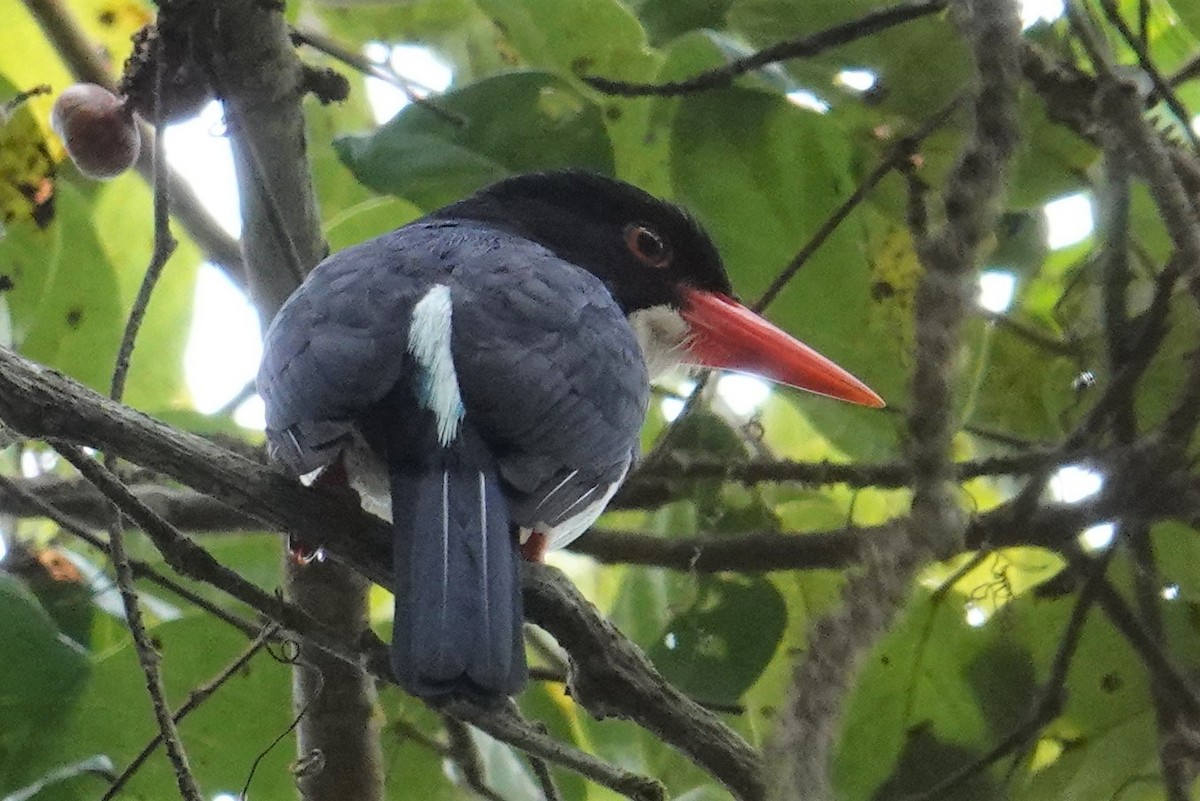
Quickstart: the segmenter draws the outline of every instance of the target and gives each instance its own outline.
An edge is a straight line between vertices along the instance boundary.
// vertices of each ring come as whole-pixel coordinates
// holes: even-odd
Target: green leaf
[[[416,219],[422,215],[422,211],[410,202],[400,198],[390,197],[374,197],[357,204],[331,220],[326,228],[326,237],[331,251],[335,252],[391,231]]]
[[[419,0],[415,2],[344,5],[327,3],[305,4],[305,12],[319,19],[339,42],[358,46],[381,41],[387,44],[414,44],[428,47],[453,65],[456,84],[465,84],[479,77],[511,67],[513,59],[507,49],[497,45],[497,28],[472,0]]]
[[[60,186],[54,223],[42,231],[29,224],[14,227],[0,244],[0,273],[9,277],[14,286],[6,295],[13,321],[16,346],[23,355],[59,370],[101,392],[107,392],[124,320],[117,273],[95,232],[88,206],[81,194],[69,186]]]
[[[599,109],[562,79],[542,72],[515,72],[489,78],[443,96],[438,106],[466,121],[461,125],[424,107],[412,104],[372,135],[339,138],[334,142],[340,157],[360,181],[378,191],[403,196],[428,209],[453,201],[488,183],[514,173],[571,166],[612,174],[612,154]]]
[[[961,600],[950,594],[939,604],[924,591],[917,594],[895,626],[870,653],[847,704],[833,775],[839,798],[849,801],[871,798],[878,787],[904,770],[905,751],[926,742],[933,749],[940,741],[965,746],[980,744],[988,728],[978,704],[977,690],[965,677],[964,668],[973,663],[992,638],[996,628],[974,629],[965,623]],[[940,751],[955,764],[942,763],[943,772],[966,764],[972,759],[969,751]],[[924,727],[923,740],[909,747],[909,740]]]
[[[189,336],[196,277],[203,255],[175,223],[172,232],[179,242],[156,284],[135,344],[124,399],[129,405],[152,414],[175,409],[191,409],[191,402],[184,373],[183,358]],[[153,250],[153,193],[140,176],[130,173],[103,185],[93,195],[91,209],[93,228],[102,248],[117,275],[121,305],[117,323],[122,330],[140,287]]]
[[[653,45],[659,45],[688,32],[701,28],[722,28],[725,15],[732,4],[734,0],[648,0],[641,7],[638,13]]]
[[[304,108],[306,138],[315,144],[307,153],[315,192],[320,201],[320,212],[326,225],[345,214],[352,208],[371,199],[375,194],[360,182],[353,180],[335,149],[328,145],[338,137],[374,128],[375,121],[366,91],[366,78],[358,74],[346,75],[351,84],[351,92],[347,100],[335,105],[306,104]]]
[[[785,64],[790,72],[819,95],[827,95],[833,87],[833,78],[840,69],[868,69],[877,76],[877,88],[873,93],[872,106],[889,114],[898,114],[913,119],[922,119],[969,85],[971,73],[970,64],[962,38],[945,16],[936,13],[830,50],[814,58],[796,60]],[[883,5],[875,0],[735,0],[728,14],[729,27],[746,35],[755,46],[768,46],[854,20]]]
[[[705,222],[724,258],[736,290],[748,299],[758,297],[854,188],[850,155],[842,129],[829,117],[797,108],[780,95],[745,89],[732,89],[683,98],[674,120],[671,151],[672,175],[678,198]],[[768,310],[768,317],[868,382],[887,399],[901,396],[907,381],[896,340],[885,331],[876,336],[870,288],[870,269],[862,244],[865,231],[861,212],[852,213],[804,266]],[[893,427],[884,415],[823,399],[805,397],[803,404],[821,432],[849,453],[863,455],[886,453],[893,438]]]
[[[665,189],[666,139],[650,124],[654,99],[602,97],[582,83],[578,76],[593,75],[631,81],[653,81],[661,59],[648,45],[646,35],[639,21],[627,7],[616,0],[477,0],[481,9],[491,17],[522,65],[553,71],[602,104],[604,123],[611,141],[615,174],[659,194]]]
[[[432,801],[461,801],[468,796],[462,789],[456,787],[448,773],[448,764],[441,755],[407,733],[412,730],[420,731],[432,739],[443,739],[441,720],[430,707],[391,684],[380,684],[380,707],[386,716],[381,735],[382,763],[385,767],[384,785],[386,790],[386,797],[400,799],[411,798]]]
[[[656,58],[647,46],[645,33],[636,17],[623,5],[615,0],[477,0],[477,4],[493,21],[507,41],[527,65],[568,75],[595,74],[617,78],[636,79],[654,72]]]
[[[1009,181],[1007,201],[1010,208],[1036,208],[1059,196],[1079,191],[1085,187],[1087,171],[1097,159],[1098,153],[1094,146],[1048,118],[1045,105],[1041,98],[1033,93],[1024,93],[1021,98],[1020,112],[1024,142],[1017,151]]]
[[[911,728],[905,735],[904,747],[891,774],[872,796],[873,801],[889,801],[897,798],[916,797],[936,786],[944,779],[977,759],[980,755],[974,751],[939,737],[929,725],[922,723]],[[1005,798],[998,785],[982,770],[970,776],[960,784],[937,796],[950,801],[1001,801]]]
[[[1016,436],[1037,440],[1050,440],[1061,434],[1069,425],[1080,400],[1071,384],[1080,370],[1071,360],[1051,354],[1006,327],[976,326],[974,340],[978,345],[964,374],[979,373],[981,380],[972,396],[973,402],[969,422]],[[1038,369],[1029,369],[1035,363]]]
[[[787,612],[782,596],[767,579],[761,577],[743,578],[706,577],[700,581],[698,596],[691,606],[670,620],[648,656],[666,677],[690,695],[703,701],[735,703],[758,678],[774,654],[784,631]]]
[[[199,783],[207,792],[235,794],[240,790],[257,755],[287,730],[292,718],[291,695],[291,668],[262,652],[180,725],[180,732]],[[65,733],[57,741],[46,763],[47,767],[98,753],[106,754],[119,766],[124,766],[158,731],[134,648],[128,644],[94,659],[92,678]],[[170,705],[176,709],[196,686],[213,678],[247,646],[245,636],[209,616],[184,618],[155,627],[152,631],[163,657],[160,666]],[[294,738],[290,734],[263,758],[250,789],[250,797],[281,798],[295,793],[294,780],[287,768],[295,753]],[[177,794],[173,770],[160,749],[131,780],[121,797],[137,801],[157,801]],[[55,794],[60,799],[94,798],[94,787],[81,785],[78,793]]]
[[[0,664],[0,792],[14,790],[38,777],[35,762],[53,738],[60,734],[65,718],[73,708],[86,681],[89,670],[87,657],[80,646],[61,636],[53,620],[34,596],[12,575],[0,571],[0,641],[8,644]]]

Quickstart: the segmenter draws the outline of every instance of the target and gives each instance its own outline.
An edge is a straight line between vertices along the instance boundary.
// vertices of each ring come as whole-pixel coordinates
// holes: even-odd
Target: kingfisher
[[[339,466],[367,510],[392,522],[395,609],[391,650],[395,678],[408,692],[423,697],[463,694],[497,699],[520,691],[527,677],[519,573],[522,560],[565,545],[589,529],[635,465],[653,377],[680,365],[736,370],[860,405],[879,408],[884,402],[861,381],[738,302],[715,245],[696,219],[683,209],[621,181],[584,171],[564,170],[511,176],[387,234],[335,253],[316,267],[282,307],[267,331],[257,385],[266,407],[266,435],[270,457],[297,477]]]

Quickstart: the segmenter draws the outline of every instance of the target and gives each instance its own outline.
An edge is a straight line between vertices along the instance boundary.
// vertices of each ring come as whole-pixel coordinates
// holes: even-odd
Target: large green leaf
[[[191,408],[183,367],[183,355],[189,335],[196,276],[202,257],[195,245],[176,225],[173,230],[178,246],[167,263],[155,287],[137,338],[127,382],[125,402],[149,413]],[[105,185],[94,194],[91,208],[94,231],[117,276],[120,295],[119,325],[123,327],[141,284],[153,250],[152,211],[152,193],[139,176],[128,174]]]
[[[949,595],[942,603],[932,603],[928,594],[920,592],[899,621],[870,654],[846,708],[840,744],[833,775],[840,797],[848,801],[869,798],[884,781],[905,785],[903,766],[913,765],[902,756],[916,746],[909,741],[919,734],[947,760],[940,763],[943,772],[967,764],[973,756],[971,747],[981,744],[988,728],[972,687],[965,675],[966,667],[976,661],[994,636],[995,629],[974,630],[965,623],[961,602]]]
[[[479,7],[490,16],[497,28],[526,64],[543,69],[553,69],[569,75],[596,74],[612,77],[634,79],[651,74],[657,60],[647,45],[645,34],[637,18],[617,0],[476,0]]]
[[[877,89],[872,99],[872,105],[882,111],[916,119],[922,118],[943,105],[966,86],[970,79],[969,62],[961,38],[944,15],[931,15],[830,50],[815,58],[787,62],[788,69],[819,95],[829,94],[836,73],[847,68],[871,70],[877,77]],[[730,27],[746,36],[757,46],[767,46],[789,39],[811,34],[837,24],[849,22],[882,6],[874,0],[735,0],[727,15]]]
[[[180,732],[198,780],[207,792],[236,794],[244,783],[256,756],[287,730],[293,714],[290,699],[290,668],[262,652],[180,725]],[[47,767],[99,753],[109,756],[121,769],[158,731],[134,648],[128,645],[95,657],[91,680],[69,726],[47,757]],[[152,632],[163,656],[160,667],[171,705],[177,708],[193,688],[215,676],[247,645],[244,635],[208,616],[187,618],[155,627]],[[294,793],[294,779],[286,767],[294,757],[294,742],[290,736],[276,746],[259,764],[249,797],[282,798]],[[178,794],[172,768],[160,749],[131,780],[121,797],[156,801]],[[64,801],[96,797],[94,785],[77,780],[54,796]]]
[[[706,223],[724,257],[736,290],[748,299],[758,297],[854,188],[851,159],[842,130],[831,118],[795,107],[780,95],[745,89],[733,89],[684,98],[674,119],[671,155],[672,174],[678,197]],[[768,317],[865,379],[887,399],[900,397],[906,382],[899,346],[887,330],[876,334],[870,287],[870,267],[863,244],[865,228],[861,213],[852,213],[804,266],[768,310]],[[892,423],[877,413],[845,406],[824,399],[806,398],[804,404],[822,431],[848,453],[858,454],[885,452],[892,439]]]
[[[490,16],[521,64],[552,71],[602,102],[603,117],[612,145],[616,174],[655,193],[666,189],[665,168],[667,140],[649,125],[654,103],[650,98],[601,97],[584,86],[578,77],[588,74],[631,81],[653,81],[661,58],[648,46],[646,34],[639,21],[627,7],[616,0],[477,0],[480,7]]]
[[[442,96],[438,106],[462,118],[456,122],[419,105],[410,105],[374,134],[339,138],[334,142],[341,158],[360,181],[378,191],[400,195],[426,208],[433,208],[459,198],[485,184],[517,172],[572,166],[612,174],[612,154],[599,109],[563,80],[544,72],[517,72],[492,77]]]
[[[87,657],[80,646],[61,635],[53,619],[19,580],[7,573],[0,572],[0,642],[6,643],[0,663],[0,793],[13,790],[38,778],[36,763],[54,738],[61,735],[64,719],[70,713],[87,679],[89,668]]]
[[[124,320],[117,270],[107,256],[93,226],[90,208],[80,193],[69,186],[60,186],[54,223],[42,230],[30,224],[14,227],[0,244],[0,274],[8,276],[14,286],[6,295],[13,321],[16,346],[24,355],[59,370],[100,391],[107,391]]]
[[[710,702],[736,703],[761,674],[774,654],[785,629],[787,611],[783,598],[770,581],[761,577],[746,579],[711,577],[701,581],[694,602],[669,622],[649,656],[668,679],[695,698]]]
[[[724,17],[734,0],[647,0],[641,7],[638,12],[652,43],[661,44],[685,33],[701,28],[723,28]]]
[[[404,225],[422,215],[421,210],[404,199],[392,197],[373,197],[350,208],[330,221],[326,229],[326,236],[330,249],[334,252],[383,234]]]

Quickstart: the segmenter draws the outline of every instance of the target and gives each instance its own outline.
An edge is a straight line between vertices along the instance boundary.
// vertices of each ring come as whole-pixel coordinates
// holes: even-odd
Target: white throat
[[[649,376],[653,380],[670,370],[686,362],[687,342],[691,335],[690,328],[679,312],[666,305],[660,305],[636,311],[630,314],[628,318],[643,354]]]

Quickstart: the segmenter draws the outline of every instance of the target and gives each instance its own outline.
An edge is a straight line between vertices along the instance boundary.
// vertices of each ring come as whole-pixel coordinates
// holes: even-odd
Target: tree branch
[[[832,797],[829,767],[843,704],[865,653],[886,628],[907,597],[911,578],[920,565],[946,557],[964,547],[965,520],[954,493],[954,473],[949,457],[951,439],[958,426],[952,400],[958,350],[977,265],[979,245],[995,224],[1005,173],[1018,139],[1017,94],[1019,81],[1020,23],[1015,1],[979,3],[964,0],[953,7],[977,68],[972,132],[948,180],[944,195],[945,222],[934,234],[919,237],[917,253],[925,270],[918,285],[915,314],[915,366],[908,422],[908,454],[913,467],[914,500],[903,536],[874,541],[863,553],[863,570],[850,576],[841,594],[841,607],[809,628],[807,652],[796,663],[784,713],[766,754],[773,798],[805,797],[823,801]]]
[[[871,12],[858,19],[836,25],[812,35],[782,42],[685,80],[659,84],[632,83],[595,76],[582,76],[582,80],[604,93],[626,97],[682,95],[727,86],[734,78],[772,63],[799,58],[811,58],[827,50],[880,32],[894,26],[942,11],[946,6],[946,0],[912,0]]]
[[[134,577],[119,528],[115,526],[111,532],[109,547],[117,579],[116,584],[121,596],[129,629],[131,633],[159,729],[172,765],[181,797],[186,801],[204,801],[200,789],[192,772],[172,714],[167,704],[165,691],[158,668],[160,656],[145,628],[134,586]],[[60,454],[79,469],[103,469],[76,446],[63,443],[56,447]]]

